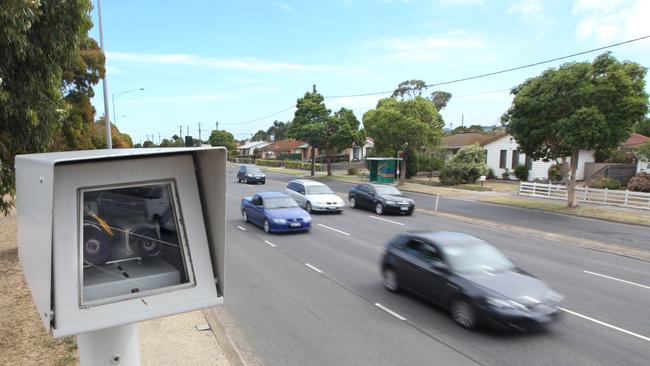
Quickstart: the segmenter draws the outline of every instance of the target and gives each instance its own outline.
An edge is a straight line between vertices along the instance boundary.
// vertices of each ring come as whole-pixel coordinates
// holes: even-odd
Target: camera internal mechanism
[[[121,300],[131,297],[142,297],[150,294],[163,292],[183,286],[193,285],[193,276],[175,189],[174,182],[170,182],[123,186],[119,187],[81,189],[81,195],[83,216],[80,249],[82,264],[81,280],[83,287],[80,302],[82,307]]]

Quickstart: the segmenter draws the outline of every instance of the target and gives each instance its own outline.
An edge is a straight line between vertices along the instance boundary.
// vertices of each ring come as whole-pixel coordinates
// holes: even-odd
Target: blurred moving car
[[[286,193],[296,200],[296,202],[308,212],[319,211],[324,212],[328,211],[332,212],[341,213],[345,205],[344,201],[338,196],[325,184],[311,180],[292,180],[287,184]]]
[[[390,185],[372,184],[363,183],[358,185],[351,190],[348,195],[349,205],[352,208],[367,208],[373,210],[379,215],[390,212],[395,213],[401,213],[411,215],[415,208],[414,201],[406,197],[396,188]]]
[[[416,232],[400,234],[388,243],[381,265],[385,288],[393,292],[405,289],[423,297],[449,310],[454,321],[462,327],[473,328],[480,324],[505,326],[522,330],[539,326],[556,320],[563,297],[543,282],[515,266],[510,260],[495,247],[482,240],[466,234],[454,232]]]
[[[257,166],[251,165],[241,165],[237,174],[237,183],[245,182],[246,184],[253,183],[258,183],[265,184],[266,176]]]
[[[311,225],[311,216],[304,210],[298,206],[294,199],[284,193],[276,192],[262,192],[250,197],[243,198],[241,202],[241,212],[244,222],[251,222],[263,228],[266,233],[275,232],[309,231]]]

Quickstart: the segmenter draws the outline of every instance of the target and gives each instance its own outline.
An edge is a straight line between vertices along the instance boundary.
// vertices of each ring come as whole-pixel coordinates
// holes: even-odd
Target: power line
[[[222,123],[222,124],[229,125],[240,125],[252,123],[274,116],[289,110],[296,107],[296,105],[294,104],[277,112],[258,118],[251,120],[246,121],[229,123],[229,122]]]
[[[613,44],[576,53],[547,60],[537,62],[521,66],[506,69],[488,73],[437,83],[428,84],[423,87],[425,88],[444,85],[486,77],[505,73],[522,69],[541,65],[569,58],[594,52],[630,43],[650,38],[650,35],[646,35],[638,38],[628,40]],[[325,96],[324,99],[343,98],[347,98],[378,95],[390,93],[394,91],[382,91],[380,92],[375,92],[349,95],[333,96]]]

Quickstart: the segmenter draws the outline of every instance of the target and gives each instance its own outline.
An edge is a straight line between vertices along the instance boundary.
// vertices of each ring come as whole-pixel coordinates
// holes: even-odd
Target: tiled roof
[[[477,143],[482,146],[490,142],[502,137],[507,134],[503,131],[499,131],[495,133],[464,133],[453,135],[443,137],[441,144],[442,147],[447,148],[463,147],[471,145]]]
[[[635,133],[634,133],[622,144],[623,146],[632,147],[641,144],[645,142],[650,141],[650,137],[646,137],[646,136]]]
[[[305,148],[307,144],[306,142],[299,140],[288,139],[284,140],[278,140],[263,148],[268,151],[268,150],[279,151],[289,150],[301,148]]]

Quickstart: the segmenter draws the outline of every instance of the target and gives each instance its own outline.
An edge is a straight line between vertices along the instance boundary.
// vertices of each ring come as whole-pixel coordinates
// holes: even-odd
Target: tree
[[[644,161],[650,161],[650,141],[648,141],[644,143],[635,148],[638,155],[638,157]]]
[[[461,183],[472,183],[481,176],[488,174],[488,168],[485,159],[485,153],[483,147],[477,144],[474,144],[461,149],[445,164],[440,173],[440,180],[443,184],[454,185]]]
[[[397,100],[393,98],[384,98],[379,101],[376,108],[364,113],[363,122],[366,133],[374,139],[375,150],[392,155],[399,151],[404,151],[404,161],[408,159],[408,155],[425,147],[434,147],[439,144],[442,134],[443,124],[434,105],[427,99],[420,97],[410,100]],[[406,169],[402,167],[400,180],[404,180],[406,176]]]
[[[477,125],[472,125],[468,127],[463,126],[459,126],[453,129],[451,132],[452,135],[463,133],[478,132],[485,132],[483,126]]]
[[[635,133],[650,137],[650,118],[646,117],[641,120],[637,122],[634,126],[633,130]]]
[[[291,123],[287,121],[287,123],[275,120],[270,128],[267,130],[267,134],[270,139],[271,135],[273,141],[283,140],[287,138],[287,133]]]
[[[268,141],[269,139],[269,133],[266,131],[263,130],[259,130],[252,136],[251,140],[254,141]]]
[[[77,59],[81,40],[85,39],[87,33],[91,26],[89,12],[92,4],[87,0],[72,0],[63,2],[51,0],[39,1],[2,1],[0,15],[0,99],[0,212],[7,214],[14,203],[11,201],[5,201],[4,196],[11,196],[15,193],[14,158],[16,154],[30,153],[46,151],[50,146],[54,132],[61,124],[65,112],[61,87],[63,70],[67,69]]]
[[[212,130],[210,135],[208,141],[211,146],[225,146],[228,151],[235,151],[237,146],[233,135],[229,132],[224,130]]]
[[[430,99],[434,105],[435,105],[437,110],[440,111],[445,108],[450,99],[451,99],[452,95],[451,93],[443,91],[436,91],[431,94]]]
[[[362,144],[365,137],[363,131],[358,130],[360,123],[351,109],[342,108],[333,115],[325,121],[325,131],[323,142],[323,148],[325,149],[327,166],[327,176],[332,175],[331,170],[331,157],[337,152],[354,144]]]
[[[528,80],[512,89],[514,97],[512,105],[502,118],[502,122],[519,145],[519,149],[534,159],[553,160],[570,157],[570,177],[568,187],[568,207],[577,207],[575,189],[579,150],[603,150],[614,147],[627,138],[634,124],[646,115],[648,108],[648,95],[644,92],[646,68],[632,62],[620,62],[609,53],[604,53],[596,57],[593,62],[571,63],[563,65],[557,69],[549,69],[540,76]]]
[[[420,97],[422,93],[426,87],[426,83],[422,80],[411,79],[413,80],[407,80],[399,83],[397,88],[390,97],[402,100],[409,99],[415,99],[416,97]]]
[[[305,93],[305,95],[297,100],[296,110],[288,134],[289,137],[307,142],[311,150],[311,176],[315,176],[315,149],[323,147],[326,125],[330,116],[330,111],[325,106],[323,96],[315,91]]]

